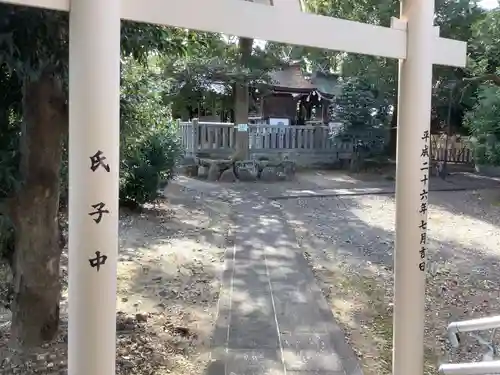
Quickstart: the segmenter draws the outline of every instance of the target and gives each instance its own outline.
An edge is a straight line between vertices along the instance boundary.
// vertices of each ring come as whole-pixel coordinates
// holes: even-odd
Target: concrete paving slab
[[[342,358],[335,352],[334,347],[329,334],[305,333],[299,333],[291,332],[291,333],[282,333],[283,357],[286,370],[303,371],[343,371]]]
[[[231,311],[230,322],[227,347],[235,349],[279,348],[279,339],[275,321],[271,298],[270,296],[264,297],[259,301],[255,300],[248,301],[244,307],[242,303],[234,301]]]
[[[236,211],[234,235],[235,243],[233,251],[226,254],[228,270],[224,273],[222,300],[219,306],[219,316],[213,342],[214,351],[224,351],[225,355],[216,359],[209,367],[208,374],[215,375],[215,371],[223,371],[216,375],[266,375],[297,374],[352,375],[345,370],[352,367],[353,352],[340,346],[346,344],[341,330],[337,325],[320,289],[316,284],[314,276],[298,245],[292,229],[281,215],[281,210],[263,199],[252,198],[241,200],[232,207]],[[224,327],[228,333],[224,341]]]
[[[311,291],[308,287],[299,287],[293,291],[279,292],[274,293],[275,311],[279,328],[281,333],[290,332],[327,332],[328,328],[326,322],[329,317],[327,313],[318,306],[314,297]]]
[[[229,350],[226,359],[226,363],[225,374],[230,375],[284,375],[284,371],[282,363],[280,359],[281,353],[277,350]]]

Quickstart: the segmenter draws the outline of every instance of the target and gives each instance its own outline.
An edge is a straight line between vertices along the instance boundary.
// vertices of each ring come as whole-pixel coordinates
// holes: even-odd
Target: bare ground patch
[[[140,213],[122,212],[120,216],[120,241],[118,273],[117,320],[117,374],[158,375],[169,374],[196,375],[204,373],[209,356],[209,343],[216,317],[219,288],[219,278],[222,268],[225,248],[229,240],[230,221],[229,206],[222,202],[206,198],[180,189],[170,199],[160,201],[157,205],[147,207]],[[23,356],[23,360],[29,359],[20,367],[5,355],[8,339],[8,313],[1,315],[0,350],[4,350],[1,374],[66,374],[67,360],[67,320],[66,305],[67,291],[65,288],[62,299],[62,320],[60,337],[57,342],[48,345],[35,353]],[[62,263],[63,284],[67,287],[67,253],[63,253]]]
[[[361,360],[366,375],[391,374],[393,266],[395,204],[392,196],[361,196],[355,197],[299,199],[280,201],[286,216],[291,223],[337,320],[342,326],[350,343]],[[466,337],[459,351],[451,352],[446,339],[446,326],[451,321],[498,314],[500,307],[498,285],[500,281],[500,231],[498,225],[500,219],[499,194],[495,191],[463,192],[432,192],[429,220],[429,257],[431,261],[431,270],[427,277],[425,343],[425,374],[434,374],[440,363],[476,360],[481,359],[485,348],[479,348],[475,339]]]

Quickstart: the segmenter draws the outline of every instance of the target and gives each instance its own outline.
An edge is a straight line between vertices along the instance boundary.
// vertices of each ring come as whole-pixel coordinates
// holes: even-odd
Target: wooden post
[[[195,157],[199,147],[199,120],[197,119],[193,119],[192,122],[192,156]]]
[[[186,137],[184,133],[184,129],[185,128],[181,127],[181,123],[179,118],[178,117],[175,121],[175,123],[177,135],[180,139],[182,147],[186,148],[185,149],[184,153],[186,154],[188,151],[188,147],[186,144],[187,142]]]

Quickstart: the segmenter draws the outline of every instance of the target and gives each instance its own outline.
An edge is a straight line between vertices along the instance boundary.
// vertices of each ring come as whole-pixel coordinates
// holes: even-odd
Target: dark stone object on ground
[[[262,169],[262,171],[260,175],[260,179],[263,181],[270,182],[274,182],[279,181],[283,179],[280,173],[280,169],[276,167],[267,166]]]
[[[290,161],[284,161],[277,164],[272,164],[266,163],[266,165],[262,167],[260,174],[260,179],[263,181],[272,182],[288,180],[292,180],[294,176],[296,171],[296,167],[294,162]]]
[[[196,171],[196,175],[212,182],[218,181],[225,182],[234,182],[238,180],[248,182],[259,180],[270,182],[284,181],[293,179],[296,172],[296,166],[295,162],[288,160],[249,160],[232,162],[226,159],[217,160],[211,159],[198,159],[199,164]]]
[[[198,166],[198,171],[197,173],[198,177],[203,178],[207,178],[208,176],[209,167],[203,165],[199,165],[201,166]]]
[[[235,162],[235,166],[234,168],[236,176],[240,181],[248,182],[257,180],[259,173],[259,169],[258,164],[254,161],[241,161]]]
[[[210,181],[214,182],[218,180],[221,174],[221,169],[220,169],[218,164],[216,163],[212,163],[209,168],[207,176],[207,180]]]
[[[236,182],[237,180],[237,179],[234,172],[232,168],[229,168],[222,172],[222,173],[219,178],[219,181],[222,182]]]
[[[198,174],[198,166],[196,165],[188,165],[184,167],[184,174],[189,177],[196,177]]]

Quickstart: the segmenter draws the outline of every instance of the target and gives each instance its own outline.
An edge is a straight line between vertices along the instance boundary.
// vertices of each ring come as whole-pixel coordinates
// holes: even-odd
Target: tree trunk
[[[247,82],[235,82],[234,87],[234,117],[235,125],[242,124],[248,124],[249,106],[249,90]],[[247,131],[240,131],[236,130],[236,159],[244,160],[249,158],[249,137]],[[239,38],[240,65],[243,69],[248,67],[249,59],[251,55],[253,43],[253,39],[243,38]]]
[[[59,321],[60,282],[59,269],[61,251],[58,220],[62,142],[67,130],[67,113],[65,96],[59,80],[49,73],[44,73],[38,81],[24,83],[23,122],[21,137],[21,161],[20,168],[22,184],[11,202],[11,214],[15,229],[15,250],[13,266],[13,290],[11,340],[12,346],[24,350],[38,347],[43,343],[53,340],[57,334]]]

